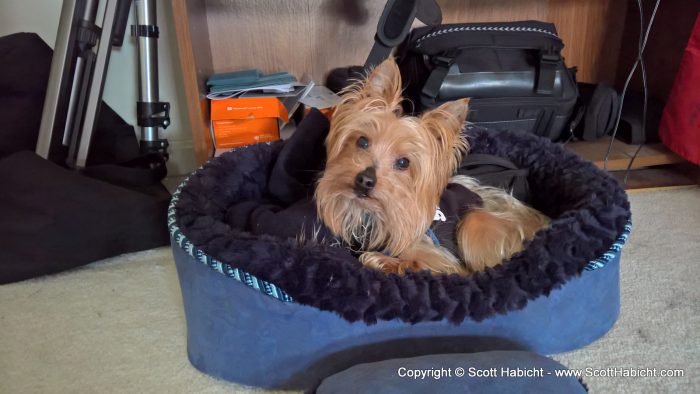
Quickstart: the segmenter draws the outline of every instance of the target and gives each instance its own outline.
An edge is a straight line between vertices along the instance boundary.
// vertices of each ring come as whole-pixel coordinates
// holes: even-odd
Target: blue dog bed
[[[323,378],[360,363],[440,353],[465,353],[490,350],[526,350],[546,355],[579,348],[597,339],[611,328],[619,314],[619,274],[620,250],[630,230],[627,195],[611,177],[558,145],[532,135],[471,129],[467,132],[474,152],[505,156],[521,167],[530,169],[528,180],[534,193],[532,204],[553,219],[550,228],[537,234],[524,251],[500,265],[469,277],[418,272],[403,276],[387,275],[364,267],[343,248],[292,239],[301,229],[283,225],[291,219],[314,220],[307,216],[314,176],[322,165],[323,139],[329,127],[325,117],[314,111],[302,122],[291,140],[242,148],[213,159],[183,183],[173,197],[169,213],[169,229],[183,297],[188,330],[188,353],[191,364],[207,374],[246,385],[288,389],[314,388]]]

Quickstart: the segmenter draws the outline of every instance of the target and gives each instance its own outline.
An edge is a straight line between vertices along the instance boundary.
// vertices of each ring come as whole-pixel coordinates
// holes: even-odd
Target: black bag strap
[[[462,174],[468,174],[473,176],[486,177],[492,176],[499,180],[521,177],[527,177],[530,172],[526,169],[519,168],[509,160],[498,156],[483,154],[468,154],[462,161],[458,172]]]
[[[365,70],[375,66],[388,57],[394,47],[400,44],[407,36],[416,14],[417,6],[417,0],[388,0],[380,17],[377,27],[377,31],[375,35],[375,42],[365,63]]]
[[[535,90],[537,94],[546,95],[552,95],[555,81],[557,67],[561,59],[559,52],[554,50],[552,46],[540,51],[540,55],[536,86]]]
[[[481,183],[486,185],[505,189],[521,201],[528,202],[530,199],[529,185],[527,179],[530,171],[526,168],[519,168],[509,160],[505,158],[493,155],[485,154],[468,154],[463,159],[457,172],[458,174],[472,177],[476,179]]]
[[[502,167],[507,169],[516,170],[520,170],[516,165],[509,160],[498,156],[486,154],[467,154],[463,159],[460,165],[460,168],[467,167],[473,167],[485,165],[493,165]],[[528,170],[523,170],[526,172]]]
[[[433,57],[433,61],[436,67],[431,72],[422,89],[421,92],[422,97],[427,98],[433,104],[439,95],[439,91],[455,59],[460,53],[457,49],[449,52],[442,56]]]
[[[377,31],[375,35],[375,42],[368,56],[364,66],[365,70],[375,66],[380,63],[390,55],[393,48],[397,46],[403,42],[409,33],[413,22],[416,18],[428,25],[436,25],[441,23],[442,17],[439,5],[433,0],[388,0],[380,17],[377,27]]]

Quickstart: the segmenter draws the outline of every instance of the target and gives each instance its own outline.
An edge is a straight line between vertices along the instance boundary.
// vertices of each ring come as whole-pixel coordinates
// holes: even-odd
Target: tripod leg
[[[85,68],[86,62],[84,58],[77,57],[71,92],[71,97],[69,103],[66,122],[64,130],[63,141],[62,140],[64,146],[68,146],[71,140],[71,134],[74,129],[73,124],[75,120],[76,116],[78,116],[76,109],[77,102],[83,77],[82,77],[85,73]]]
[[[99,42],[98,50],[95,59],[94,68],[94,72],[88,93],[84,120],[76,160],[76,167],[83,169],[86,165],[88,153],[99,113],[102,98],[105,79],[111,53],[113,29],[116,17],[117,4],[120,0],[107,0]]]
[[[165,128],[170,124],[169,113],[169,103],[159,101],[158,68],[158,54],[157,41],[159,34],[157,23],[156,6],[156,0],[135,0],[136,18],[137,26],[132,27],[132,34],[137,36],[139,45],[139,73],[140,93],[137,105],[138,123],[141,128],[141,153],[157,152],[167,159],[167,140],[159,138],[159,127]]]
[[[50,75],[45,98],[36,149],[36,154],[48,160],[52,154],[52,147],[58,143],[57,132],[61,127],[60,123],[66,107],[66,102],[70,97],[70,73],[74,55],[74,43],[76,32],[75,26],[84,9],[85,1],[77,0],[64,0],[61,11],[59,24],[50,71]]]
[[[63,141],[63,145],[68,145],[71,138],[71,132],[75,129],[79,129],[72,124],[77,120],[78,125],[81,120],[83,107],[78,105],[77,103],[81,94],[80,90],[87,68],[87,75],[89,75],[91,68],[89,62],[91,61],[92,49],[97,41],[99,30],[95,25],[98,4],[98,0],[86,0],[84,10],[79,25],[76,40],[80,52],[76,61],[69,104],[68,103],[67,117],[64,130]]]
[[[87,91],[90,86],[92,78],[93,67],[95,63],[95,54],[89,49],[84,57],[78,58],[79,63],[76,66],[82,63],[83,71],[78,80],[78,73],[74,82],[78,82],[77,86],[78,92],[72,97],[77,97],[76,106],[77,104],[77,110],[74,115],[74,121],[66,125],[66,133],[64,136],[64,145],[68,145],[69,149],[66,164],[72,168],[76,168],[76,158],[81,132],[81,126],[84,115],[83,111],[87,97]],[[71,129],[67,129],[70,124]]]

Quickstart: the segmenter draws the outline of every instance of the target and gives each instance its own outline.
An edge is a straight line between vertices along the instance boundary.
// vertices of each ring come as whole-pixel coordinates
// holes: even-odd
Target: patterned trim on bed
[[[187,178],[177,189],[173,194],[171,200],[168,210],[168,228],[170,233],[171,239],[193,258],[198,261],[208,266],[215,271],[232,278],[246,285],[284,302],[294,302],[294,300],[285,292],[275,285],[266,281],[261,280],[254,276],[246,272],[213,258],[200,249],[193,245],[181,231],[176,222],[176,205],[179,199],[180,191],[187,183]]]
[[[631,231],[632,225],[630,220],[625,226],[623,232],[612,245],[609,250],[600,257],[588,263],[584,269],[587,271],[593,271],[603,267],[617,256],[619,255],[622,248],[626,242],[628,238]]]
[[[168,226],[171,238],[186,252],[197,261],[201,262],[217,272],[223,274],[277,299],[284,302],[294,302],[293,298],[277,286],[269,282],[261,280],[254,276],[246,272],[213,258],[200,249],[193,245],[180,230],[176,222],[176,205],[179,199],[180,191],[188,183],[189,177],[181,183],[173,194],[171,200],[168,210]],[[613,244],[608,251],[598,258],[588,263],[584,269],[587,271],[593,271],[602,268],[618,255],[628,238],[631,230],[631,221],[625,225],[623,232]]]

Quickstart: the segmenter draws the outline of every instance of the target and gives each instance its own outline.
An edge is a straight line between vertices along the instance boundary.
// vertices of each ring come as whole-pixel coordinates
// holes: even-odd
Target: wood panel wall
[[[206,8],[203,1],[174,0],[172,4],[174,21],[177,38],[180,63],[183,76],[183,83],[187,101],[187,110],[192,134],[196,160],[198,164],[204,164],[211,156],[213,145],[209,129],[208,103],[204,95],[206,78],[213,73],[212,54],[210,47],[207,22]]]
[[[214,71],[218,72],[257,67],[266,72],[287,70],[298,76],[306,72],[319,82],[324,81],[326,73],[333,68],[363,63],[373,43],[373,37],[385,0],[206,0],[208,29]],[[554,22],[566,46],[564,53],[568,65],[578,67],[580,80],[594,82],[604,79],[614,81],[621,35],[624,24],[626,2],[613,0],[439,0],[446,23],[490,21],[507,21],[533,19]]]

